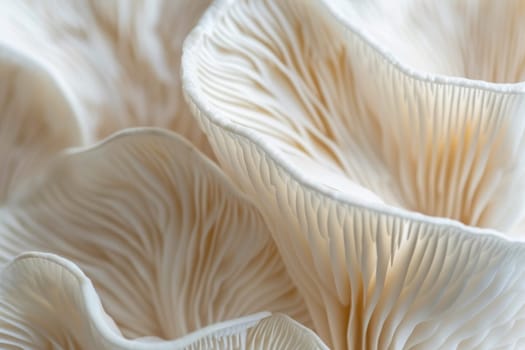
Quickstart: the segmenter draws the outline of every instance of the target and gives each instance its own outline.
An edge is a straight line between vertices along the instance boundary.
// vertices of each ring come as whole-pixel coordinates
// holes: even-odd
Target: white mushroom
[[[471,225],[506,230],[517,229],[524,214],[524,204],[517,194],[524,193],[524,94],[516,87],[414,74],[385,55],[352,27],[340,25],[341,18],[335,17],[319,1],[225,0],[216,2],[186,40],[183,62],[183,81],[188,100],[207,135],[221,165],[256,202],[269,225],[289,273],[305,299],[319,336],[336,349],[519,349],[525,345],[525,245],[494,231],[464,226],[455,219]]]
[[[71,107],[64,97],[55,80],[41,67],[29,58],[0,46],[0,204],[4,204],[15,191],[26,184],[34,174],[39,172],[55,154],[64,148],[78,145],[82,142],[80,130]]]
[[[183,100],[179,75],[182,41],[212,0],[153,0],[149,1],[125,0],[37,1],[0,1],[0,43],[31,57],[47,70],[66,88],[65,92],[73,105],[84,134],[85,143],[89,144],[125,127],[148,126],[165,127],[182,134],[209,156],[211,152],[204,136],[191,117]]]
[[[357,34],[344,28],[318,4],[311,1],[282,3],[244,0],[236,3],[219,2],[194,33],[192,54],[187,55],[187,71],[196,77],[189,84],[197,84],[211,106],[220,111],[221,118],[253,131],[307,181],[356,199],[388,204],[431,215],[452,218],[470,225],[511,231],[525,218],[525,204],[517,200],[515,192],[525,192],[525,162],[519,161],[524,149],[525,120],[521,117],[525,110],[523,94],[507,91],[505,86],[458,83],[433,80],[411,75],[390,62]]]
[[[0,268],[21,252],[35,250],[57,254],[77,264],[93,283],[104,307],[124,337],[130,339],[148,337],[159,339],[174,339],[211,324],[263,311],[281,312],[306,325],[311,324],[304,302],[292,284],[264,222],[253,206],[222,173],[218,168],[186,141],[172,133],[154,129],[143,129],[121,133],[90,149],[71,152],[56,159],[35,184],[11,199],[9,205],[0,209]],[[10,326],[6,324],[0,344],[9,340]],[[84,332],[85,325],[93,321],[80,319],[77,332]],[[63,326],[68,320],[68,313],[59,315]],[[27,279],[39,279],[36,272]],[[11,288],[11,282],[5,282],[4,288]],[[17,307],[24,307],[24,296]],[[61,328],[53,328],[52,332],[61,332]],[[25,322],[32,323],[32,318],[24,318]]]
[[[422,72],[474,79],[498,83],[518,83],[525,80],[525,49],[524,38],[525,24],[522,19],[525,14],[525,6],[521,0],[508,0],[496,2],[489,0],[465,0],[461,1],[449,0],[440,1],[424,0],[399,0],[394,2],[387,0],[353,1],[343,0],[324,1],[337,16],[354,30],[369,40],[379,49],[403,66]]]
[[[0,274],[0,346],[4,349],[101,349],[170,350],[195,349],[291,349],[320,350],[327,349],[315,334],[286,316],[277,314],[261,313],[212,325],[172,341],[163,341],[159,339],[147,338],[128,340],[121,336],[118,328],[104,310],[95,289],[90,281],[74,263],[55,255],[40,253],[29,253],[21,256],[7,266]]]

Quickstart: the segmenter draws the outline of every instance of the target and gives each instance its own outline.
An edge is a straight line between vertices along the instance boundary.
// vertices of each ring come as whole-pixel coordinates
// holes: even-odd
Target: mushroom
[[[525,344],[525,245],[515,237],[505,236],[519,231],[525,208],[518,195],[524,189],[524,100],[520,85],[511,86],[412,72],[364,35],[368,27],[355,27],[331,1],[223,0],[212,5],[186,40],[182,64],[184,92],[222,167],[256,203],[267,223],[291,277],[306,302],[317,333],[333,349],[493,349],[522,348]]]
[[[145,348],[127,340],[152,338],[160,348],[180,348],[167,341],[182,337],[181,345],[205,336],[216,338],[216,334],[236,336],[246,331],[245,320],[211,326],[217,323],[264,311],[282,313],[305,325],[310,325],[310,319],[303,300],[293,285],[261,216],[253,205],[215,165],[181,137],[168,131],[144,128],[124,131],[91,148],[68,151],[53,161],[33,185],[17,192],[8,205],[0,208],[0,267],[5,266],[0,285],[0,344],[38,348],[66,347],[76,345],[91,348]],[[259,322],[247,336],[255,344],[289,341],[285,333],[290,332],[290,343],[317,337],[282,315]],[[56,254],[61,257],[32,255],[10,262],[16,255],[28,251],[39,251]],[[183,337],[206,326],[212,327],[187,338]],[[217,348],[202,340],[206,346],[189,348]],[[310,348],[323,348],[312,341]]]
[[[15,259],[0,274],[0,345],[5,349],[102,349],[170,350],[195,349],[275,349],[290,348],[314,350],[323,350],[327,349],[315,334],[287,316],[279,314],[260,313],[222,322],[205,327],[175,340],[165,341],[151,337],[131,340],[125,339],[111,319],[105,312],[96,291],[91,282],[77,266],[70,261],[52,254],[40,253],[26,253]]]
[[[80,130],[71,107],[63,95],[54,78],[44,69],[31,59],[6,48],[0,46],[0,204],[4,204],[17,189],[26,185],[34,174],[40,171],[55,154],[64,148],[78,145],[82,142]]]
[[[522,41],[525,25],[522,19],[525,9],[523,2],[518,0],[507,0],[499,3],[490,0],[442,1],[438,2],[430,0],[404,0],[393,2],[385,0],[357,1],[335,0],[325,2],[337,17],[353,30],[363,36],[391,59],[406,67],[421,72],[479,80],[497,83],[518,83],[525,80],[525,46]]]
[[[183,100],[179,75],[182,41],[212,0],[176,0],[128,1],[84,0],[71,2],[66,0],[48,2],[22,0],[13,2],[5,1],[0,3],[0,44],[34,59],[65,87],[63,92],[72,104],[83,134],[84,144],[90,144],[126,127],[151,126],[167,128],[182,134],[209,156],[213,156],[205,137],[191,117]]]

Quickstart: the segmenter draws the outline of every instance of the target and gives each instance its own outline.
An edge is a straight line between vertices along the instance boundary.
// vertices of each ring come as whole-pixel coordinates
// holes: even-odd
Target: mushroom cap
[[[511,89],[518,90],[523,89],[525,49],[523,42],[524,23],[521,19],[525,13],[524,3],[518,0],[508,0],[497,2],[486,0],[472,0],[460,1],[448,0],[437,2],[430,0],[402,0],[394,2],[386,0],[356,1],[335,0],[324,2],[335,16],[354,32],[358,33],[391,60],[413,72],[451,77],[455,80],[467,79],[499,84],[508,84]]]
[[[421,349],[436,348],[479,349],[520,348],[525,342],[524,243],[494,230],[478,228],[519,229],[524,207],[516,194],[523,192],[523,93],[508,90],[506,85],[471,83],[418,75],[396,64],[364,36],[333,15],[335,9],[324,3],[309,1],[216,1],[186,40],[182,66],[184,87],[188,102],[206,134],[223,168],[257,204],[270,228],[288,271],[308,306],[317,333],[334,349]]]
[[[311,322],[303,300],[293,285],[264,221],[254,206],[215,165],[181,137],[168,131],[146,128],[122,132],[91,148],[69,151],[53,161],[33,185],[24,191],[18,191],[7,206],[0,208],[0,267],[24,251],[42,251],[59,255],[77,264],[91,281],[104,307],[124,337],[129,339],[151,337],[167,340],[174,339],[209,325],[263,311],[283,313],[306,325]]]
[[[63,91],[74,108],[75,114],[82,131],[84,143],[90,144],[126,127],[163,127],[182,134],[209,156],[213,156],[205,137],[191,117],[183,99],[179,72],[183,40],[212,0],[177,0],[127,1],[83,0],[74,2],[63,0],[48,2],[22,0],[14,2],[1,2],[0,7],[0,43],[35,60],[64,87]]]
[[[192,349],[268,349],[289,348],[319,350],[327,349],[313,332],[284,315],[264,312],[211,325],[175,340],[166,341],[151,337],[131,340],[124,338],[104,309],[96,290],[87,276],[73,262],[52,254],[34,252],[21,255],[7,265],[0,273],[0,345],[5,349],[95,349],[175,350]]]
[[[81,131],[69,102],[65,97],[55,78],[30,57],[27,57],[0,44],[0,204],[5,204],[16,191],[31,182],[32,176],[42,170],[53,157],[64,148],[77,146],[82,143]]]
[[[493,84],[491,88],[457,82],[435,81],[431,74],[425,79],[400,68],[350,27],[345,27],[319,2],[265,2],[250,0],[236,3],[218,2],[201,21],[187,42],[185,72],[187,89],[191,100],[207,100],[206,108],[213,108],[217,118],[250,132],[282,159],[283,164],[306,182],[336,196],[342,196],[353,202],[364,202],[397,207],[430,215],[454,219],[470,225],[519,234],[525,215],[525,206],[515,193],[525,193],[525,165],[523,161],[525,122],[521,117],[525,110],[525,93],[509,92],[504,85]]]

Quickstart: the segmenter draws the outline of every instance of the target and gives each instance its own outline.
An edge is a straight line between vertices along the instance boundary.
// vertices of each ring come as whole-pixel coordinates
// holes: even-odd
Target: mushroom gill
[[[502,230],[515,229],[525,213],[518,194],[524,189],[523,134],[523,94],[497,85],[463,84],[431,76],[417,76],[395,64],[364,37],[332,15],[338,9],[316,1],[228,0],[217,2],[204,16],[186,41],[183,59],[183,82],[188,102],[205,131],[221,165],[257,205],[262,212],[293,281],[304,298],[314,322],[314,329],[333,349],[519,349],[525,345],[524,244],[495,231],[475,227],[490,227]]]
[[[42,170],[55,155],[64,148],[78,145],[82,143],[81,133],[70,104],[65,98],[53,77],[40,66],[29,58],[0,46],[0,206],[8,201],[16,190],[28,184],[34,174]]]
[[[296,348],[308,350],[328,350],[316,335],[287,316],[278,314],[261,313],[223,322],[206,327],[175,340],[164,341],[150,337],[132,340],[125,339],[104,310],[97,294],[91,282],[77,266],[71,262],[55,255],[43,253],[27,253],[18,257],[0,272],[0,344],[3,349],[57,349],[142,350],[216,350],[222,349],[241,350]]]
[[[121,133],[90,149],[70,152],[54,160],[34,185],[16,193],[7,206],[0,208],[0,266],[6,264],[15,256],[26,251],[42,251],[57,254],[77,264],[92,282],[104,307],[124,337],[130,339],[148,337],[165,340],[174,339],[211,324],[263,311],[281,312],[306,325],[311,324],[304,303],[292,283],[260,214],[219,169],[186,141],[171,132],[153,129],[139,129]]]
[[[522,19],[525,14],[525,4],[520,0],[506,0],[497,2],[489,0],[440,1],[424,0],[402,0],[393,2],[385,0],[357,1],[336,0],[325,2],[328,6],[332,7],[341,19],[363,35],[401,64],[424,73],[429,73],[480,80],[496,83],[518,83],[525,80],[525,24]]]
[[[393,64],[363,38],[342,25],[318,2],[243,0],[236,2],[219,2],[193,33],[191,54],[187,53],[186,71],[194,78],[187,84],[189,89],[197,84],[201,95],[220,118],[254,134],[307,182],[352,199],[408,209],[430,215],[454,219],[469,225],[511,231],[525,218],[525,207],[516,194],[525,191],[525,163],[520,161],[520,156],[525,150],[524,135],[525,121],[521,116],[525,111],[523,93],[437,81],[415,77]]]
[[[182,44],[185,37],[212,0],[165,0],[135,1],[119,0],[43,1],[22,0],[13,2],[0,2],[0,43],[35,60],[60,82],[74,107],[86,144],[90,144],[126,127],[150,126],[167,128],[182,134],[209,156],[213,156],[206,139],[191,117],[183,100],[179,74]]]

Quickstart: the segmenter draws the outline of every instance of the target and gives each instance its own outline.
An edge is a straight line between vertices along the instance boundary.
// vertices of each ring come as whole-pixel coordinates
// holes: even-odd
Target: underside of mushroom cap
[[[221,165],[256,202],[267,222],[291,276],[308,305],[315,331],[334,349],[474,349],[518,349],[524,345],[525,323],[524,276],[525,246],[494,231],[465,226],[455,220],[422,215],[414,211],[461,220],[475,225],[502,228],[515,227],[524,213],[516,195],[522,188],[523,95],[515,92],[427,80],[413,76],[393,64],[365,40],[342,27],[319,3],[310,2],[246,0],[217,2],[187,39],[183,59],[183,81],[189,104],[204,129]],[[434,210],[408,205],[413,200]]]
[[[22,0],[13,2],[9,1],[0,3],[0,43],[35,59],[64,85],[73,104],[87,144],[101,139],[123,128],[149,126],[167,128],[182,134],[210,157],[212,154],[206,139],[191,117],[183,100],[179,73],[183,39],[212,0],[176,0],[127,1],[85,0],[71,2],[67,0],[48,2]]]
[[[43,253],[27,253],[18,257],[0,272],[0,346],[4,349],[64,349],[161,350],[219,350],[281,349],[285,348],[320,350],[327,349],[315,334],[286,316],[277,314],[260,313],[211,325],[175,340],[167,341],[152,337],[130,340],[123,337],[111,319],[104,310],[96,291],[91,282],[77,266],[71,262],[55,255]]]
[[[497,232],[468,227],[450,220],[432,218],[400,210],[379,210],[334,199],[297,180],[249,139],[202,119],[216,150],[229,150],[227,159],[219,156],[243,189],[258,201],[291,277],[304,297],[314,324],[314,329],[332,349],[423,349],[434,348],[479,349],[519,349],[525,345],[525,286],[522,266],[525,262],[525,247],[523,243],[509,240]]]
[[[192,100],[207,101],[198,108],[209,109],[212,117],[260,142],[266,150],[278,156],[285,167],[306,182],[335,197],[343,197],[352,202],[399,207],[433,216],[450,218],[474,226],[517,232],[525,216],[525,206],[516,194],[525,192],[525,162],[520,160],[525,148],[525,120],[521,117],[525,110],[525,94],[501,89],[433,80],[432,75],[424,79],[398,67],[361,36],[341,24],[318,2],[244,0],[236,2],[220,1],[210,10],[187,40],[184,69],[186,89]]]
[[[94,284],[105,308],[126,338],[153,337],[173,339],[210,324],[262,311],[281,312],[306,325],[311,324],[304,303],[293,285],[261,216],[250,202],[212,162],[176,134],[158,129],[140,129],[123,132],[92,148],[70,152],[55,160],[35,185],[22,192],[0,211],[0,263],[4,264],[21,252],[35,250],[55,253],[77,263]]]
[[[7,202],[14,192],[28,185],[33,175],[42,170],[53,157],[65,148],[79,145],[83,142],[80,129],[73,111],[63,92],[58,86],[54,78],[44,69],[31,59],[0,45],[0,204]]]
[[[436,74],[458,78],[473,79],[493,83],[513,84],[517,82],[516,89],[525,81],[525,52],[524,37],[525,25],[522,19],[525,14],[525,7],[522,1],[518,0],[493,1],[489,0],[469,0],[461,1],[447,0],[438,2],[430,0],[402,0],[393,2],[386,0],[356,1],[335,0],[323,1],[333,9],[334,14],[354,31],[365,37],[386,55],[403,66],[423,74]]]

